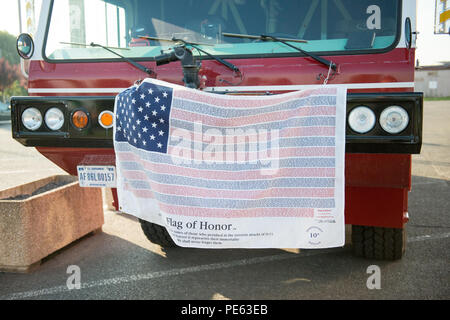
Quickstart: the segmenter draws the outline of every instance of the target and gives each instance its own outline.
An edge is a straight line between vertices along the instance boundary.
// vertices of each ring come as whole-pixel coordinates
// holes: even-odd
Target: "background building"
[[[415,91],[420,92],[424,92],[424,97],[450,97],[450,62],[447,62],[441,65],[434,65],[430,66],[416,67],[415,80]]]

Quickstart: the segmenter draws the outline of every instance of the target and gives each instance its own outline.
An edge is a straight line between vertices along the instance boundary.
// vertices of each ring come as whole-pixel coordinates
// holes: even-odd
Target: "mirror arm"
[[[22,58],[20,58],[20,66],[21,72],[24,77],[24,78],[28,80],[29,76],[25,69],[25,60]]]

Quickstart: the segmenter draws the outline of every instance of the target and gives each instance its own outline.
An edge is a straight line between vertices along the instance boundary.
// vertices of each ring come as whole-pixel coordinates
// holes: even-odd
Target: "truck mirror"
[[[412,44],[412,32],[411,21],[409,17],[405,19],[405,36],[406,48],[409,49],[411,48]]]
[[[21,58],[26,59],[30,59],[32,56],[34,52],[34,43],[32,38],[30,34],[24,33],[23,33],[18,36],[16,43],[16,48],[18,53]]]

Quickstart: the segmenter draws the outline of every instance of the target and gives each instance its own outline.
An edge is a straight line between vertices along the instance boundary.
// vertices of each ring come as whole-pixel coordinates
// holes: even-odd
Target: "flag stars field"
[[[116,131],[116,138],[123,141],[128,141],[136,147],[151,151],[165,152],[167,147],[168,118],[170,107],[164,102],[171,97],[171,90],[161,90],[161,88],[156,88],[144,83],[144,84],[127,89],[119,96],[116,113],[117,122]],[[148,112],[144,112],[144,108],[151,108]],[[125,125],[128,130],[124,129]]]

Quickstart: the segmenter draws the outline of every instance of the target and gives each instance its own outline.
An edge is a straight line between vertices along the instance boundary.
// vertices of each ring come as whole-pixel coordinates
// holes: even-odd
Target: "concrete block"
[[[77,178],[69,175],[57,175],[5,190],[0,191],[0,271],[25,272],[30,271],[38,265],[42,259],[82,237],[101,228],[104,222],[102,192],[100,188],[79,188]]]

